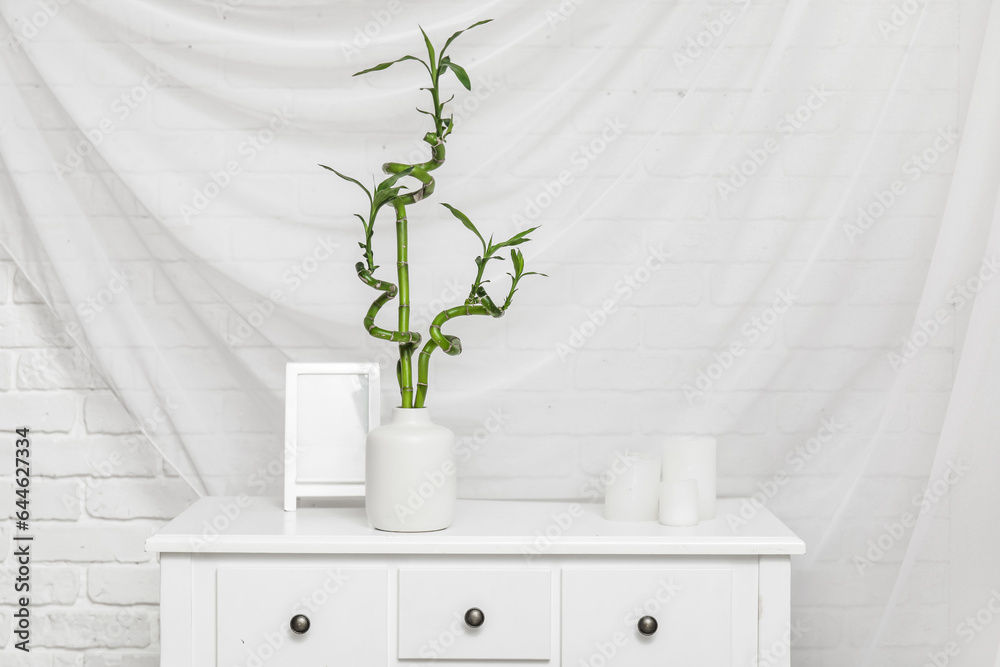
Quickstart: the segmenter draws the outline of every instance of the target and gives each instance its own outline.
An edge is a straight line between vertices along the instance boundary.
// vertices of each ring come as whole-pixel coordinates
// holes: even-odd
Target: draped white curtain
[[[419,305],[460,303],[472,275],[476,241],[435,203],[450,202],[499,237],[530,224],[544,224],[526,250],[529,268],[551,276],[524,285],[504,320],[462,323],[463,357],[435,359],[428,405],[462,436],[475,432],[492,408],[505,414],[503,429],[461,470],[465,495],[575,497],[614,448],[653,447],[663,433],[706,432],[720,437],[720,491],[755,496],[804,536],[810,553],[795,562],[795,612],[805,629],[795,648],[815,665],[921,664],[944,654],[951,665],[989,665],[996,660],[1000,623],[984,623],[1000,579],[996,558],[1000,523],[998,290],[1000,162],[1000,11],[989,2],[789,0],[443,3],[229,0],[211,2],[14,2],[0,2],[4,23],[0,140],[2,245],[47,304],[59,333],[51,344],[78,348],[173,468],[199,493],[278,493],[281,478],[258,474],[281,458],[283,367],[289,361],[381,359],[385,377],[393,378],[391,354],[363,333],[360,320],[373,295],[353,275],[364,195],[313,165],[326,163],[365,180],[384,161],[424,160],[421,70],[411,62],[359,79],[354,71],[422,49],[417,22],[436,40],[485,17],[496,20],[457,41],[452,53],[474,78],[472,94],[454,85],[456,126],[434,198],[410,209],[415,320],[426,323],[433,314]],[[384,222],[375,237],[381,265],[391,265],[391,226]]]

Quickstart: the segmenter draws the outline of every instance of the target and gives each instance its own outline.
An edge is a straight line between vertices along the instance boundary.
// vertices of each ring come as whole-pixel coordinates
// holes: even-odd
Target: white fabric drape
[[[538,222],[544,225],[526,251],[529,267],[552,276],[524,286],[503,321],[462,323],[463,357],[435,359],[428,405],[462,436],[475,432],[492,408],[506,414],[503,428],[461,470],[465,495],[575,497],[616,446],[653,447],[664,433],[706,432],[720,437],[720,492],[756,496],[804,536],[810,553],[795,563],[795,612],[808,628],[795,649],[818,665],[920,664],[955,641],[951,665],[994,664],[1000,621],[969,634],[964,626],[1000,589],[997,419],[1000,297],[995,272],[1000,181],[1000,13],[987,1],[850,3],[814,0],[436,3],[426,6],[338,1],[76,2],[0,2],[5,22],[0,135],[2,243],[59,324],[54,346],[77,347],[170,464],[199,493],[278,493],[281,476],[259,474],[281,458],[283,370],[286,361],[381,359],[385,378],[393,377],[391,352],[365,336],[359,322],[373,294],[354,278],[361,193],[312,165],[323,162],[362,178],[386,160],[422,159],[426,119],[411,110],[423,97],[407,64],[359,80],[352,72],[420,49],[418,21],[436,40],[483,17],[496,20],[458,41],[453,55],[473,75],[473,93],[456,90],[456,127],[434,200],[452,203],[499,236]],[[433,314],[419,305],[458,303],[469,281],[476,241],[435,204],[426,201],[410,211],[415,319],[425,324]],[[387,224],[375,237],[385,266],[393,249]],[[389,382],[383,404],[397,400]]]

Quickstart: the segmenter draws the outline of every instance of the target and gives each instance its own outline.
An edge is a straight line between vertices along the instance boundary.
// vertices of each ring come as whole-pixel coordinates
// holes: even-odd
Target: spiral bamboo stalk
[[[456,356],[462,353],[462,342],[457,336],[442,334],[441,327],[455,317],[479,315],[497,318],[502,317],[505,311],[494,303],[483,287],[479,286],[476,292],[475,300],[471,297],[465,304],[447,309],[436,316],[429,328],[429,338],[425,343],[418,358],[418,376],[417,389],[414,407],[424,407],[428,388],[429,362],[434,351],[439,348],[449,356]]]
[[[357,275],[366,284],[375,289],[383,292],[370,306],[364,319],[364,325],[368,333],[374,337],[392,342],[403,343],[419,343],[421,337],[415,332],[405,332],[387,330],[377,326],[374,321],[380,309],[397,295],[398,289],[395,284],[375,278],[362,262],[357,262],[356,267]]]

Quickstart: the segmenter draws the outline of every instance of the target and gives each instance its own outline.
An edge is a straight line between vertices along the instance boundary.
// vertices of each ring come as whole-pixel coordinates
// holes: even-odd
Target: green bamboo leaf
[[[357,180],[351,177],[347,176],[328,166],[320,164],[317,165],[328,170],[334,173],[341,178],[347,181],[354,183],[364,190],[370,201],[373,199],[371,191],[367,187]]]
[[[526,236],[540,227],[537,226],[521,232],[515,235],[506,241],[497,244],[495,248],[499,249],[505,247],[512,247],[532,240]]]
[[[375,212],[398,195],[403,186],[396,186],[395,183],[400,179],[411,174],[415,167],[409,167],[399,172],[391,175],[379,184],[376,188],[372,203],[373,208]]]
[[[402,188],[400,185],[399,187],[391,188],[381,191],[376,194],[373,204],[373,209],[375,213],[388,203],[392,201],[398,194]]]
[[[403,189],[401,185],[397,187],[391,188],[377,193],[373,203],[373,206],[375,213],[388,203],[392,201],[398,195],[399,191]]]
[[[446,56],[439,61],[438,66],[438,77],[444,75],[447,70],[448,65],[451,61],[450,57]]]
[[[460,220],[465,227],[473,232],[479,239],[483,245],[485,255],[488,256],[487,245],[482,235],[469,218],[460,211],[449,204],[443,203],[442,205],[446,207],[456,218]],[[477,265],[478,265],[481,258],[477,258]]]
[[[429,38],[426,33],[421,26],[418,26],[423,37],[425,42],[429,57],[429,71],[434,67],[435,61],[435,51],[433,46]]]
[[[506,275],[510,276],[513,280],[513,285],[516,286],[522,278],[528,276],[535,275],[543,277],[548,277],[547,274],[536,272],[525,272],[518,275],[515,275],[508,272]]]
[[[387,188],[391,188],[400,179],[411,174],[415,167],[411,166],[397,173],[392,174],[377,186],[377,190],[381,190]]]
[[[523,254],[519,251],[514,248],[511,252],[511,259],[515,270],[515,274],[520,275],[522,274],[524,267],[524,263]]]
[[[466,28],[455,33],[447,40],[444,46],[441,51],[442,57],[451,43],[459,36],[465,32],[474,28],[478,26],[483,25],[492,21],[494,19],[487,19],[475,23]]]
[[[385,70],[393,65],[404,61],[411,60],[419,62],[430,72],[430,67],[422,59],[409,55],[407,55],[393,61],[382,63],[373,67],[360,71],[351,76],[358,76],[377,71]]]
[[[467,90],[471,91],[471,82],[468,74],[464,68],[453,62],[449,61],[446,66],[452,70],[461,83]]]
[[[518,233],[511,239],[520,239],[537,230],[540,226],[533,227]]]

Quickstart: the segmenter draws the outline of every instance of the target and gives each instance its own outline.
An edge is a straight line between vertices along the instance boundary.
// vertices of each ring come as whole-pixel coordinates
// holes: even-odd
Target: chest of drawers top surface
[[[628,555],[793,555],[805,553],[805,544],[765,508],[748,511],[748,503],[740,499],[719,498],[716,518],[688,528],[665,527],[655,522],[618,523],[603,519],[601,504],[558,501],[460,500],[452,527],[433,533],[388,533],[375,530],[368,524],[363,507],[306,507],[294,512],[284,512],[280,497],[206,497],[197,501],[148,540],[145,548],[151,552],[200,553],[363,554],[447,554]]]

